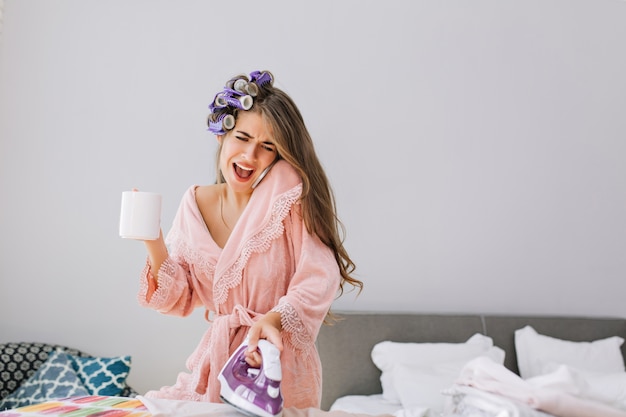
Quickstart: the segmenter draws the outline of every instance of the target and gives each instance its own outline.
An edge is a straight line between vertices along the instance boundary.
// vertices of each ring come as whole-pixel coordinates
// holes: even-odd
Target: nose
[[[250,161],[253,161],[257,159],[257,147],[255,143],[248,142],[244,148],[242,152],[242,156],[246,159]]]

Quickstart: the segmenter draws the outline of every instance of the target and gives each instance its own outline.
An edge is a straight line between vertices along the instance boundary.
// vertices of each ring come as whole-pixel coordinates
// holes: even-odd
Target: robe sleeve
[[[164,314],[179,316],[189,316],[194,309],[202,304],[194,285],[197,280],[187,258],[184,254],[189,245],[185,237],[193,236],[193,216],[191,207],[195,201],[194,187],[191,187],[184,196],[179,206],[171,229],[166,239],[166,243],[169,249],[169,255],[162,264],[158,272],[158,286],[152,273],[148,260],[141,274],[138,301],[140,305],[154,309]]]
[[[138,296],[138,301],[140,305],[154,309],[164,314],[176,316],[188,316],[200,303],[194,293],[191,283],[191,274],[188,266],[175,261],[169,256],[162,264],[158,274],[158,285],[156,284],[148,260],[141,274],[140,285]]]
[[[291,235],[296,267],[285,296],[280,298],[278,305],[271,310],[281,313],[281,321],[284,337],[287,337],[296,348],[309,348],[316,339],[320,328],[332,304],[338,293],[341,276],[332,250],[327,246],[316,236],[309,233],[301,216],[300,204],[294,204],[290,214],[285,220],[285,232]]]

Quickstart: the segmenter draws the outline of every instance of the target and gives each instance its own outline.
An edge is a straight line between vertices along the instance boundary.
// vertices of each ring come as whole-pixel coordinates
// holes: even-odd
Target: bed
[[[625,417],[626,410],[626,374],[624,366],[626,319],[618,318],[482,315],[478,314],[438,314],[369,312],[334,312],[338,320],[332,325],[322,327],[317,342],[323,367],[323,389],[321,409],[285,409],[282,417],[349,417],[369,415],[401,417],[475,417],[529,417],[572,416],[568,409],[555,409],[554,413],[547,413],[522,401],[514,401],[493,391],[494,382],[523,381],[521,374],[540,371],[535,355],[548,352],[557,360],[567,360],[569,364],[584,366],[594,363],[603,368],[599,375],[612,377],[604,381],[599,393],[605,395],[612,392],[614,402],[610,404],[569,395],[565,404],[575,407],[577,416]],[[241,416],[227,405],[146,399],[140,395],[135,397],[96,395],[76,395],[0,412],[0,417],[58,416],[165,417],[183,416],[232,417]],[[422,365],[400,366],[396,363],[407,357],[421,361]],[[438,402],[444,398],[445,406],[441,410],[431,403],[424,407],[422,402],[434,400]],[[396,388],[398,398],[389,400],[389,386]],[[485,380],[471,379],[478,374],[492,376],[484,385]],[[407,395],[420,406],[405,406]],[[399,379],[403,384],[389,385]],[[457,381],[470,382],[462,386]]]
[[[580,359],[585,366],[603,360],[595,357],[582,355],[593,353],[607,358],[611,353],[613,363],[599,364],[613,379],[607,379],[618,395],[621,390],[620,406],[626,405],[626,380],[623,357],[626,352],[623,342],[626,337],[626,319],[620,318],[493,315],[485,314],[451,314],[335,312],[339,320],[334,325],[322,327],[317,343],[323,366],[323,386],[322,409],[402,415],[402,406],[381,397],[389,369],[382,370],[373,362],[375,353],[380,356],[382,352],[393,356],[384,359],[392,362],[400,359],[404,352],[390,348],[387,342],[394,342],[395,348],[411,346],[419,350],[429,346],[439,349],[439,356],[443,355],[441,347],[464,347],[472,337],[486,337],[492,341],[491,351],[502,349],[501,366],[518,378],[521,362],[529,376],[528,363],[551,348],[557,348],[556,355],[561,358],[570,357],[572,361]],[[414,390],[405,395],[419,397],[419,389],[430,389],[429,385],[443,382],[445,371],[459,373],[463,361],[458,360],[448,369],[440,362],[439,370],[431,366],[426,373],[420,373],[419,365],[414,373],[398,378],[402,382],[408,378],[421,379],[421,385],[412,380]],[[420,415],[417,409],[408,414],[405,409],[405,415]],[[523,340],[526,345],[516,346],[516,332],[519,345]],[[442,359],[431,356],[431,363]],[[427,362],[429,354],[420,354]],[[451,397],[444,397],[444,402],[450,403]],[[384,344],[387,350],[378,349]],[[518,351],[523,357],[518,359]]]

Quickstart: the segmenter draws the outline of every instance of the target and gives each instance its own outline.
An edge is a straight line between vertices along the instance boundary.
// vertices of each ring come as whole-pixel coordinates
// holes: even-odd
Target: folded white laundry
[[[580,396],[582,387],[568,370],[561,369],[551,375],[525,380],[503,366],[485,357],[481,357],[468,362],[463,369],[455,383],[462,386],[469,386],[524,403],[535,409],[541,410],[558,417],[626,417],[626,411],[611,406],[598,401]]]

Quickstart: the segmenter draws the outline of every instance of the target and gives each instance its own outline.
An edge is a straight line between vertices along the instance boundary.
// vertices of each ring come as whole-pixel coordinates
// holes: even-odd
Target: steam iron
[[[245,353],[248,343],[247,337],[228,360],[218,376],[221,385],[220,394],[221,400],[234,407],[239,411],[247,415],[255,417],[281,417],[283,407],[283,399],[280,388],[280,383],[282,379],[282,373],[280,361],[280,351],[269,341],[260,338],[258,345],[262,358],[262,363],[260,368],[251,367],[245,360]]]

